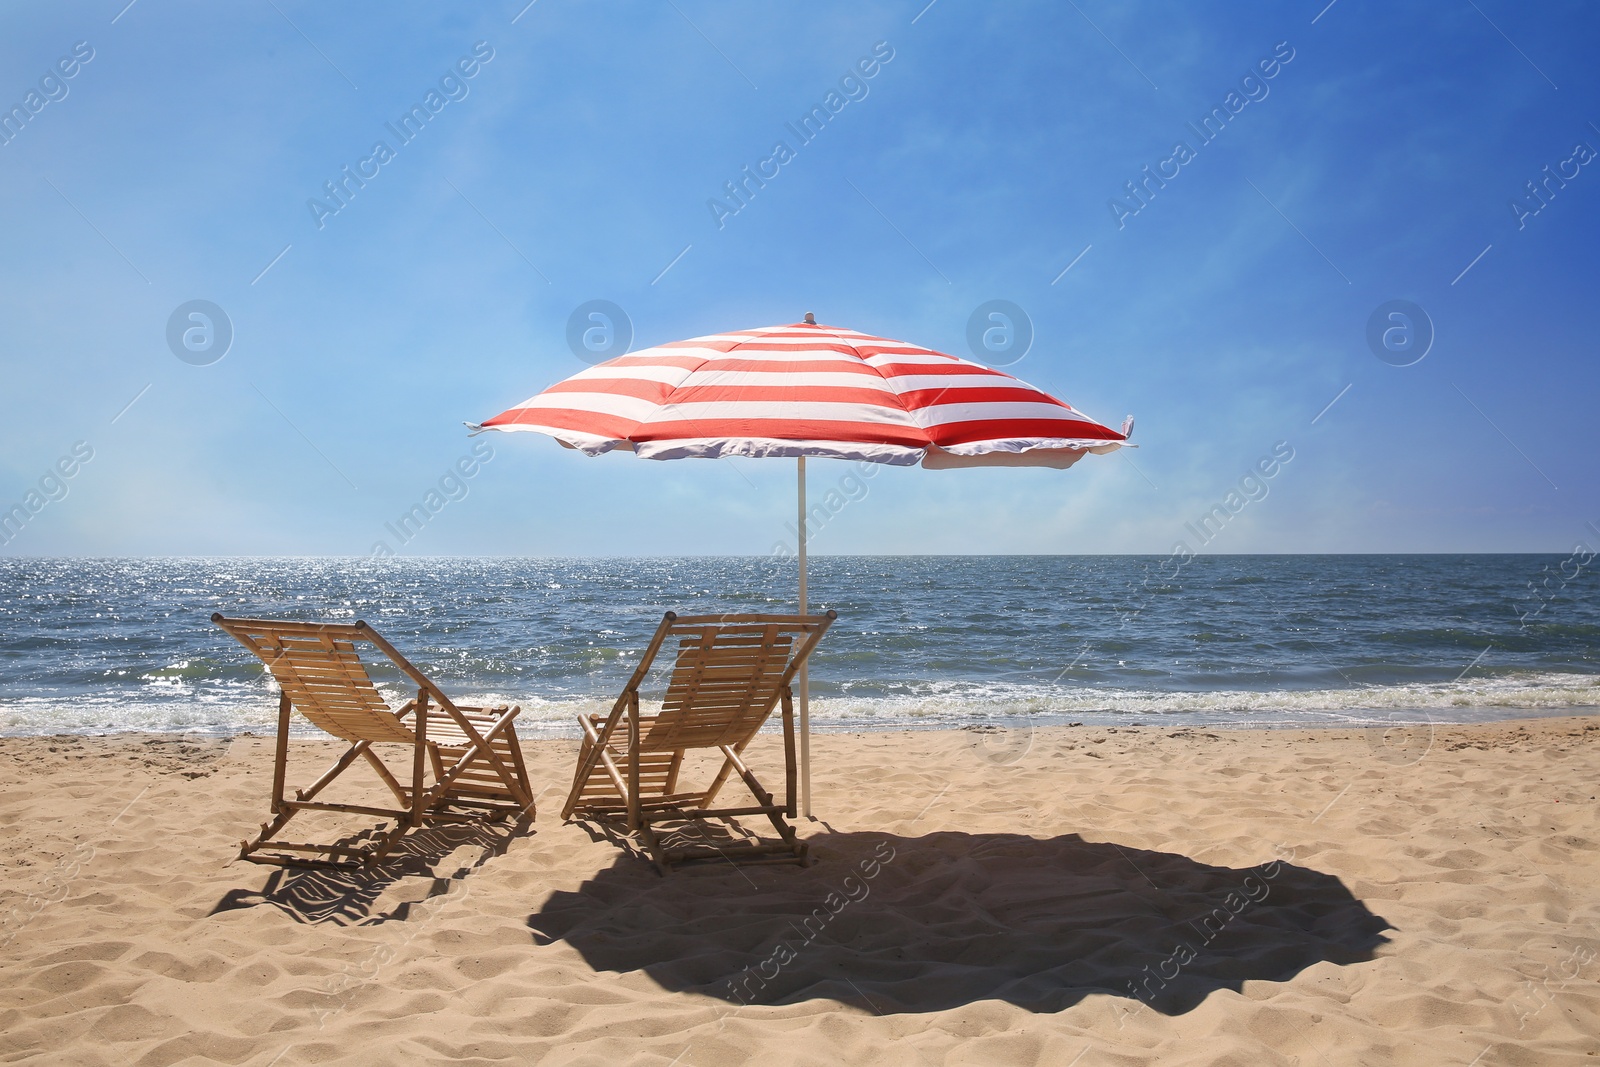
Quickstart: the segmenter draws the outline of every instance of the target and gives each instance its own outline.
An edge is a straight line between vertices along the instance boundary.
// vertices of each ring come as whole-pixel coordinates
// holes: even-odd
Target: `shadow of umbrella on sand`
[[[669,991],[698,993],[738,1004],[833,1000],[882,1014],[936,1012],[983,1000],[1003,1000],[1034,1012],[1058,1012],[1097,992],[1138,999],[1169,1016],[1191,1011],[1216,989],[1240,990],[1246,981],[1285,981],[1319,961],[1345,965],[1371,960],[1390,926],[1330,875],[1276,860],[1243,870],[1203,864],[1184,856],[1062,836],[1041,840],[1022,835],[939,832],[916,838],[874,833],[833,834],[813,843],[823,863],[801,870],[706,868],[665,878],[625,857],[574,892],[555,892],[528,921],[537,942],[565,941],[598,971],[643,972]]]

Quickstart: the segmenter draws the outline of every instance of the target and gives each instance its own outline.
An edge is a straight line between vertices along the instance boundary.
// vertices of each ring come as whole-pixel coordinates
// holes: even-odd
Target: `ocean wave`
[[[911,720],[931,725],[989,719],[1080,719],[1104,722],[1132,718],[1183,719],[1225,725],[1269,725],[1311,719],[1342,722],[1390,722],[1394,712],[1416,712],[1419,719],[1476,721],[1514,710],[1541,711],[1600,707],[1600,675],[1544,673],[1514,677],[1497,677],[1445,683],[1412,683],[1335,688],[1183,691],[1128,688],[1052,686],[954,682],[931,685],[923,693],[856,698],[845,695],[811,699],[811,718],[820,724],[867,721],[886,728]]]
[[[816,695],[808,703],[814,728],[827,731],[950,728],[1001,721],[1047,723],[1074,721],[1106,726],[1136,722],[1230,726],[1269,726],[1319,724],[1382,725],[1400,722],[1466,722],[1600,708],[1600,675],[1546,672],[1435,683],[1423,682],[1324,689],[1219,690],[1182,692],[1146,689],[952,681],[922,684],[915,691],[889,695]],[[215,733],[270,732],[276,728],[276,699],[260,684],[165,699],[128,699],[109,694],[66,701],[53,697],[23,698],[0,703],[0,735],[83,734],[130,731]],[[577,736],[576,716],[609,713],[615,696],[544,697],[498,691],[452,694],[461,705],[520,705],[519,734],[529,738]],[[296,716],[296,735],[317,736],[317,730]],[[384,685],[385,696],[397,706],[404,700],[400,690]]]

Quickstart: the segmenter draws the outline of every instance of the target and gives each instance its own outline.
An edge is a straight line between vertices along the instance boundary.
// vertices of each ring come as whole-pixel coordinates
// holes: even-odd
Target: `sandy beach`
[[[814,740],[817,821],[801,821],[818,861],[810,868],[709,866],[660,877],[646,861],[558,817],[577,742],[527,745],[541,812],[532,827],[426,829],[409,838],[401,860],[367,876],[278,870],[235,860],[237,844],[266,816],[272,741],[255,735],[227,741],[151,736],[12,738],[0,741],[0,1061],[76,1064],[638,1063],[643,1064],[1553,1064],[1600,1060],[1600,718],[1591,716],[1390,731],[1098,728],[823,735]],[[297,742],[294,765],[307,770],[332,758],[334,743]],[[781,769],[772,738],[762,737],[755,766]]]

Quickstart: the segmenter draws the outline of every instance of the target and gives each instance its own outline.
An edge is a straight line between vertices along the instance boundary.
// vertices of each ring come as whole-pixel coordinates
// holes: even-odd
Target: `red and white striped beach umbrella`
[[[481,424],[482,429],[540,432],[589,455],[629,449],[644,458],[797,457],[799,473],[799,597],[801,614],[807,610],[805,458],[820,457],[942,469],[973,466],[1070,466],[1087,453],[1108,453],[1124,445],[1132,425],[1131,416],[1118,431],[1094,421],[1062,401],[1001,371],[913,344],[820,324],[808,313],[806,322],[738,331],[674,342],[624,355],[579,372]],[[804,667],[800,687],[801,790],[806,814],[810,815],[808,694]]]
[[[1105,453],[1120,447],[1128,435],[1087,418],[1070,405],[1000,371],[916,345],[840,328],[806,322],[725,333],[665,344],[618,357],[578,373],[481,424],[485,429],[539,431],[592,456],[622,448],[648,459],[811,456],[941,468],[987,465],[1069,466],[1088,452]]]

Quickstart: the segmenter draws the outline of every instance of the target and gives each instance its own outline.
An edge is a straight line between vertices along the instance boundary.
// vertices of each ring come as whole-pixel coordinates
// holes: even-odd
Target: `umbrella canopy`
[[[539,432],[592,456],[627,449],[646,459],[748,457],[798,458],[799,612],[807,612],[805,462],[808,456],[944,469],[971,466],[1070,466],[1089,452],[1105,454],[1124,446],[1133,424],[1131,415],[1117,431],[1086,417],[1066,403],[1000,371],[913,344],[820,324],[808,313],[805,322],[725,333],[665,344],[618,357],[568,377],[522,403],[471,428]],[[803,813],[810,817],[808,671],[799,674],[800,768]]]
[[[576,374],[481,424],[485,428],[538,431],[591,456],[622,448],[648,459],[811,456],[941,468],[983,465],[1069,466],[1090,451],[1101,453],[1120,448],[1132,423],[1119,432],[1085,417],[1068,404],[1000,371],[923,347],[842,328],[803,322],[713,335],[666,344],[618,357]]]

